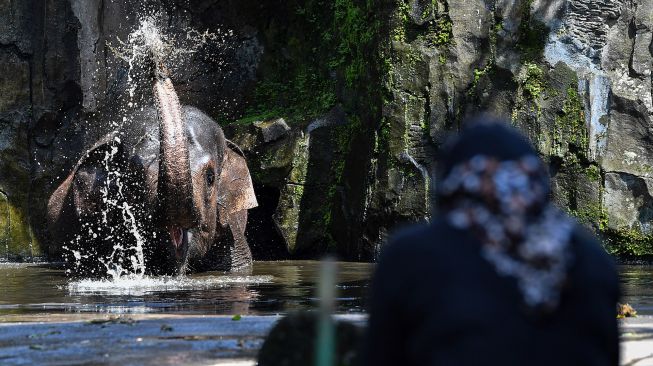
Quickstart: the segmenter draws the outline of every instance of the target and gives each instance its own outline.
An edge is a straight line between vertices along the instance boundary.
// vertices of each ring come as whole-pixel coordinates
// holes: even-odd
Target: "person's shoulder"
[[[587,269],[586,274],[594,277],[598,276],[597,280],[602,281],[612,281],[617,282],[617,270],[614,258],[607,253],[598,237],[585,227],[577,223],[573,233],[573,239],[575,246],[575,261],[583,267]]]
[[[615,264],[614,260],[605,250],[598,237],[585,227],[579,224],[575,224],[574,230],[572,235],[577,248],[578,254],[589,261],[595,261],[608,266],[614,266]]]
[[[431,225],[427,224],[412,224],[414,225],[406,226],[400,228],[390,235],[389,239],[389,243],[402,242],[412,242],[423,239],[429,236],[429,233],[432,229]]]
[[[424,275],[425,268],[431,268],[438,267],[435,263],[440,256],[434,255],[433,228],[432,224],[415,224],[397,229],[388,238],[387,242],[381,247],[375,277],[377,283],[383,283],[384,292],[391,288],[396,290],[417,285],[420,277]]]
[[[399,258],[407,256],[414,259],[427,252],[431,252],[438,249],[438,238],[447,237],[443,232],[447,229],[446,225],[440,219],[436,219],[428,224],[417,224],[401,228],[395,231],[389,238],[381,253],[381,258]]]

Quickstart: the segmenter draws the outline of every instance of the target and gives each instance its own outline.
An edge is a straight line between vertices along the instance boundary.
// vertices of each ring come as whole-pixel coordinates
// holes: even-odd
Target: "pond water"
[[[147,314],[151,313],[224,315],[237,314],[262,315],[282,313],[289,311],[317,307],[316,284],[321,264],[316,261],[277,261],[273,262],[255,262],[251,274],[227,274],[220,272],[211,272],[194,275],[183,278],[150,278],[126,280],[117,282],[89,281],[70,281],[61,269],[45,264],[0,264],[0,321],[28,316],[52,314],[80,315],[98,313],[131,314]],[[373,264],[365,263],[348,263],[338,262],[337,267],[337,313],[363,312],[365,297]]]
[[[622,302],[631,304],[637,311],[641,315],[653,315],[653,265],[623,265],[619,267],[622,296]]]
[[[280,261],[276,262],[255,262],[251,274],[228,274],[216,272],[194,275],[181,279],[169,278],[124,280],[118,283],[95,281],[70,282],[61,269],[48,264],[0,264],[0,321],[12,321],[33,317],[46,320],[58,315],[70,318],[96,315],[100,313],[119,314],[191,314],[224,315],[238,314],[263,315],[283,313],[294,310],[313,308],[317,306],[315,289],[320,267],[318,261]],[[340,313],[364,313],[369,281],[374,265],[367,263],[342,263],[337,263],[338,281],[336,311]],[[631,304],[642,314],[653,315],[653,266],[620,266],[623,301]]]

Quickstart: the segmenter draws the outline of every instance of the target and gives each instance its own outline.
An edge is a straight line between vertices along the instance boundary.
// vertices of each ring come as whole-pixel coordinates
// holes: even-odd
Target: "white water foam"
[[[140,276],[131,274],[108,280],[82,280],[70,282],[67,286],[69,293],[75,295],[88,295],[92,294],[115,295],[142,295],[155,292],[165,292],[187,290],[206,290],[226,287],[234,285],[271,283],[274,277],[268,275],[258,276],[241,276],[235,275],[191,277],[171,277],[167,276],[159,277]]]

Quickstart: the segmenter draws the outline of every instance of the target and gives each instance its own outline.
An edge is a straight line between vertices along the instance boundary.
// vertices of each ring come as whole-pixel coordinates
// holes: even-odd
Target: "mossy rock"
[[[28,260],[41,255],[40,249],[35,239],[26,214],[25,215],[27,204],[19,206],[12,203],[4,194],[0,193],[0,259],[11,260]]]
[[[296,242],[299,226],[299,221],[301,212],[300,207],[304,192],[304,187],[301,185],[288,184],[281,189],[279,201],[278,205],[274,214],[273,219],[286,244],[289,253],[294,254],[296,247]]]

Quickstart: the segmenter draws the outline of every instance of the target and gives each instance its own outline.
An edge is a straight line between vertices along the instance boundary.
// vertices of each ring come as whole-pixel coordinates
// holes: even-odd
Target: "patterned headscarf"
[[[549,182],[547,170],[530,145],[524,146],[524,139],[518,133],[503,125],[485,124],[468,129],[487,131],[463,132],[447,151],[451,153],[462,145],[467,147],[463,157],[448,159],[449,165],[438,186],[440,208],[447,221],[454,227],[471,231],[482,243],[482,255],[494,268],[499,275],[515,277],[525,303],[534,308],[554,309],[558,305],[561,289],[566,279],[571,260],[570,242],[575,223],[549,202]],[[491,143],[476,140],[483,136],[490,138],[495,137],[497,152],[492,154]],[[503,148],[501,144],[514,144]]]

